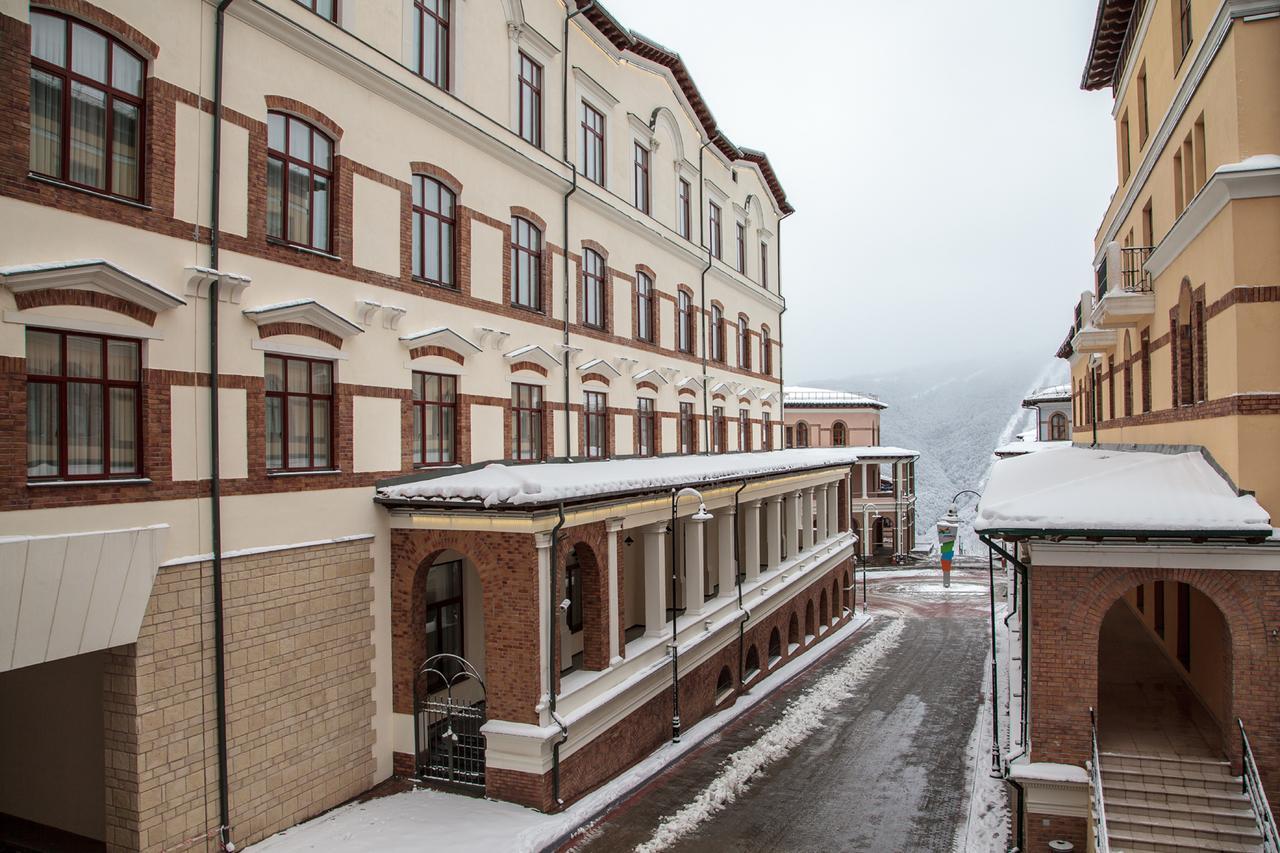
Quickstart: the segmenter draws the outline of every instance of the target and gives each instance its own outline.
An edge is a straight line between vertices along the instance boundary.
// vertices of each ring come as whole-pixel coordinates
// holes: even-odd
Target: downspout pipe
[[[778,315],[777,348],[779,396],[779,427],[782,432],[779,446],[785,449],[786,439],[786,414],[784,370],[783,317],[787,310],[786,300],[782,295],[782,222],[792,214],[786,213],[778,219],[778,234],[776,240],[777,245],[775,254],[778,267],[778,273],[776,279],[778,283],[778,295],[783,304]],[[850,490],[850,507],[852,507],[852,494]]]
[[[595,7],[597,0],[590,0],[584,5],[570,10],[566,4],[567,12],[563,23],[562,72],[562,161],[570,170],[570,185],[562,198],[563,252],[562,343],[564,347],[563,360],[563,389],[565,422],[564,459],[572,458],[570,389],[571,366],[570,333],[570,303],[569,214],[570,198],[578,189],[576,164],[570,159],[568,92],[569,48],[569,23],[574,17]]]
[[[210,508],[213,602],[214,606],[215,686],[219,808],[219,844],[224,851],[235,850],[231,835],[229,807],[229,771],[227,733],[223,580],[223,556],[221,528],[219,373],[219,299],[220,187],[222,144],[223,76],[225,29],[225,12],[234,0],[221,0],[215,10],[214,47],[214,103],[211,176],[210,246],[209,265],[214,272],[208,291],[209,309],[208,330],[209,390]]]
[[[711,248],[706,236],[708,210],[705,203],[705,190],[704,159],[706,149],[715,139],[710,137],[699,147],[699,233],[700,243],[706,252],[706,262],[700,276],[700,323],[701,337],[702,393],[704,418],[703,423],[704,440],[702,450],[702,454],[711,454],[711,413],[709,404],[708,375],[709,364],[708,357],[708,321],[706,291],[706,278],[713,264]]]
[[[554,806],[558,808],[564,805],[560,795],[560,748],[568,740],[568,728],[556,711],[556,692],[555,681],[558,665],[555,640],[558,629],[561,604],[556,599],[560,533],[565,523],[564,502],[558,505],[558,520],[551,532],[551,540],[549,578],[549,595],[550,607],[548,631],[548,707],[550,716],[560,729],[560,738],[552,745],[552,794]]]

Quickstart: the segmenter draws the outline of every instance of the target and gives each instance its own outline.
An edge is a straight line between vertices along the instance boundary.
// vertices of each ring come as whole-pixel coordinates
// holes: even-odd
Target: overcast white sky
[[[681,53],[723,130],[737,143],[767,151],[797,211],[782,227],[785,365],[788,382],[954,360],[959,353],[1051,358],[1066,332],[1076,296],[1091,285],[1092,238],[1116,182],[1109,92],[1082,93],[1079,83],[1096,8],[1094,0],[924,0],[817,0],[803,3],[756,0],[604,0],[620,22]]]

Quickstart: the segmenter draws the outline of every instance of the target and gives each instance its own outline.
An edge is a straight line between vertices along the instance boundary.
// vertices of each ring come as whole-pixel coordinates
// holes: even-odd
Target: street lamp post
[[[689,522],[701,524],[711,519],[711,514],[707,511],[703,497],[699,491],[691,487],[685,487],[678,490],[673,488],[671,492],[671,519],[668,530],[670,539],[671,569],[670,604],[672,619],[672,637],[670,647],[672,662],[672,742],[678,743],[680,739],[681,722],[680,718],[678,660],[678,635],[676,599],[677,586],[676,539],[677,510],[679,499],[687,495],[695,497],[699,500],[698,510],[690,517]]]

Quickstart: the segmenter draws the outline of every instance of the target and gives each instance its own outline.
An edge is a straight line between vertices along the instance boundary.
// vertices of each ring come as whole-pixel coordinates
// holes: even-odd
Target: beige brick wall
[[[370,539],[252,555],[223,561],[232,838],[242,847],[349,799],[372,785],[374,774],[372,604]],[[218,823],[211,563],[205,562],[160,569],[137,644],[114,650],[108,663],[105,689],[108,837],[111,849],[160,850],[204,834]]]

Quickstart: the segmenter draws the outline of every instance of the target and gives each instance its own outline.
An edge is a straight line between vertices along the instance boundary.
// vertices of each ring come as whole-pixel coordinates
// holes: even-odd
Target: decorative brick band
[[[678,390],[678,395],[696,396],[696,393],[692,389],[686,388],[682,388]]]
[[[657,393],[659,390],[656,384],[648,381],[642,381],[636,384],[636,390],[649,390]]]
[[[591,249],[602,257],[607,264],[609,254],[606,248],[597,241],[589,239],[583,239],[581,243],[582,249]]]
[[[411,161],[410,166],[411,172],[416,175],[422,175],[430,177],[445,185],[456,194],[460,195],[463,190],[463,184],[450,172],[434,164],[423,161]]]
[[[95,291],[72,289],[49,288],[23,292],[15,294],[15,300],[18,308],[23,310],[56,305],[78,306],[95,308],[125,315],[148,325],[154,325],[157,313],[137,304],[119,297]]]
[[[712,399],[715,400],[725,401],[726,398],[724,394],[720,393],[716,393],[712,395]]]
[[[339,349],[342,347],[342,339],[333,333],[308,324],[291,322],[277,322],[260,325],[258,329],[258,337],[264,339],[270,337],[282,335],[298,335],[314,338]]]
[[[526,207],[513,205],[510,208],[510,216],[523,218],[531,222],[538,227],[543,234],[545,239],[547,228],[546,221],[536,213]]]
[[[291,113],[318,126],[327,132],[335,141],[341,138],[344,130],[334,121],[326,115],[313,107],[295,99],[276,95],[264,95],[265,101],[268,110]]]
[[[609,386],[610,382],[609,378],[599,373],[592,372],[584,375],[581,380],[583,383],[592,382],[597,382]]]
[[[158,55],[160,49],[158,44],[118,17],[84,0],[36,0],[31,4],[33,8],[45,8],[60,11],[101,27],[120,38],[148,58],[154,60]]]
[[[521,361],[510,364],[510,372],[514,373],[520,371],[525,370],[536,373],[544,377],[548,376],[548,372],[546,368],[536,363],[528,361]]]
[[[745,397],[740,397],[738,401],[740,405],[750,405],[750,399]]]
[[[430,356],[436,356],[448,359],[455,362],[460,365],[464,364],[464,357],[455,351],[436,345],[425,345],[410,349],[410,358],[413,359]]]

